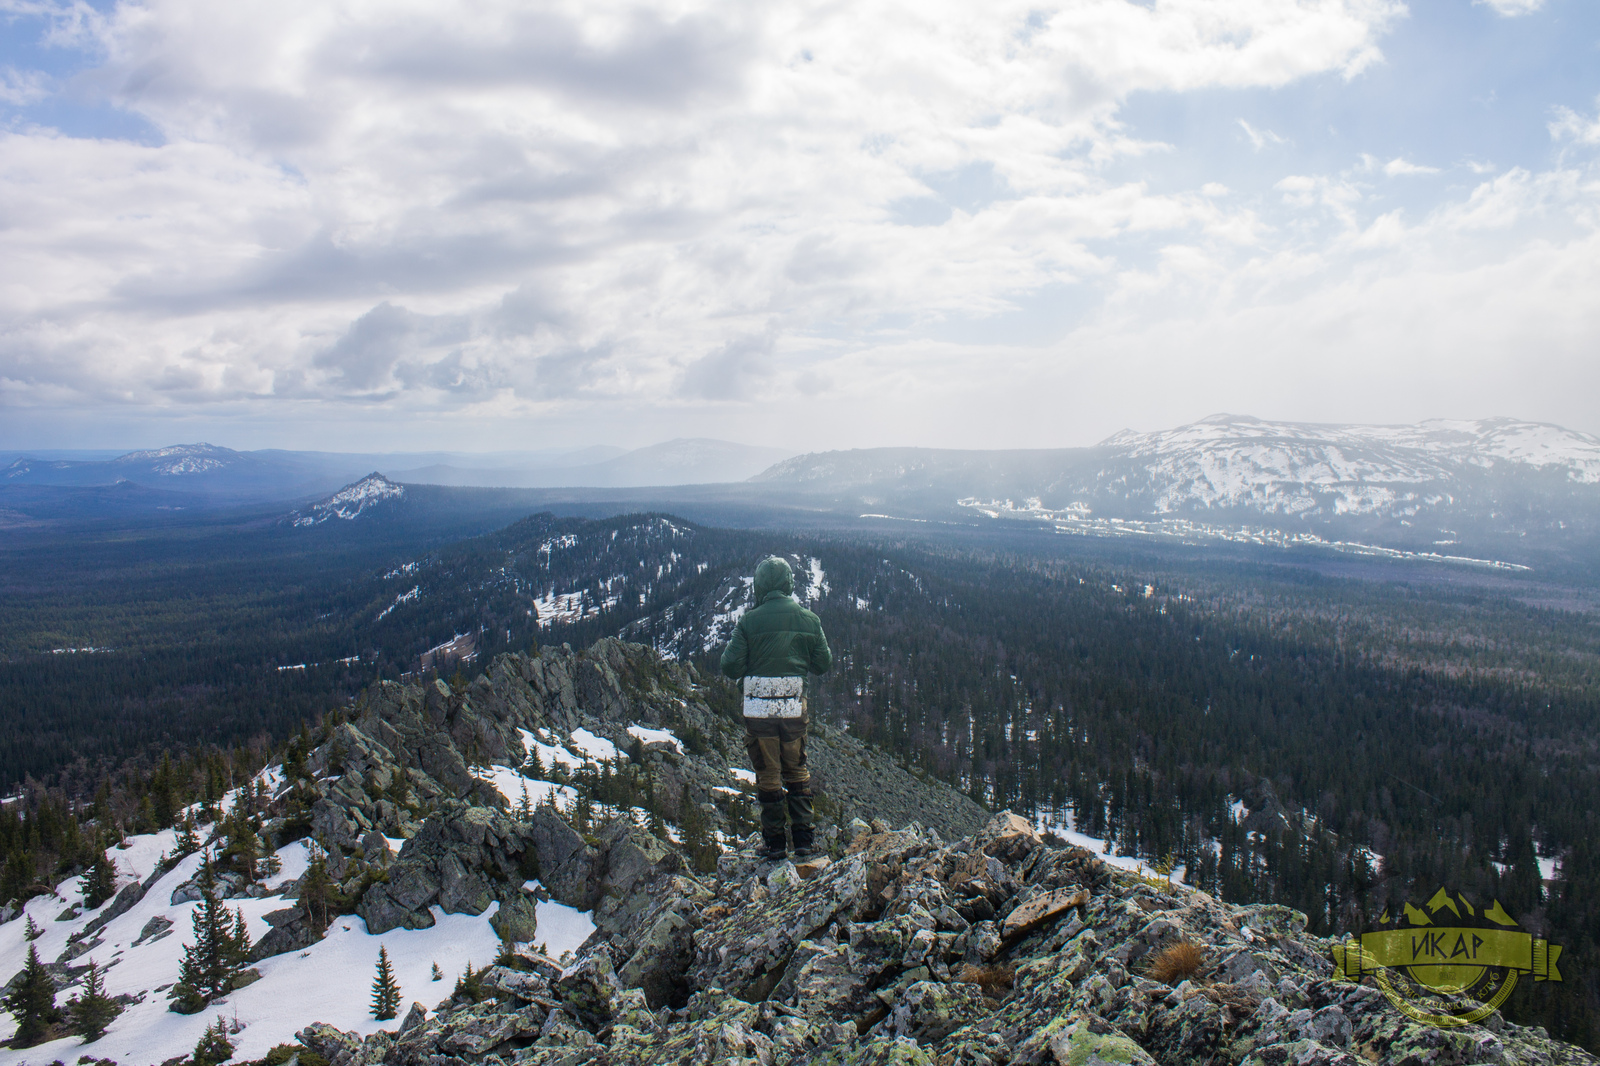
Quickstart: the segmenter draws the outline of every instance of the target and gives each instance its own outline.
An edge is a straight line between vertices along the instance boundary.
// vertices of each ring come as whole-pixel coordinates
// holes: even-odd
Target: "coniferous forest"
[[[0,543],[0,786],[25,798],[0,812],[5,897],[27,896],[69,869],[90,867],[108,834],[169,824],[185,802],[215,799],[308,723],[314,724],[380,676],[469,674],[498,651],[622,634],[693,662],[708,679],[755,562],[770,552],[790,555],[837,655],[834,671],[814,684],[812,707],[910,769],[949,782],[995,810],[1007,807],[1099,837],[1119,853],[1175,861],[1186,880],[1232,901],[1279,901],[1306,912],[1313,931],[1337,934],[1443,885],[1505,908],[1564,949],[1565,982],[1519,986],[1507,1013],[1592,1048],[1600,1045],[1600,875],[1600,784],[1594,724],[1600,711],[1600,628],[1593,613],[1549,607],[1549,591],[1532,582],[1446,580],[1395,565],[1340,572],[1286,552],[1202,556],[1102,548],[1075,538],[806,535],[706,528],[662,515],[589,520],[537,514],[491,534],[450,543],[408,543],[348,530],[241,529],[110,531]]]

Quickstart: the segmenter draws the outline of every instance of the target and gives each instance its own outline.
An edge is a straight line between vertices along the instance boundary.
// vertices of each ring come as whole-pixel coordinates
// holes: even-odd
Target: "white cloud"
[[[1556,117],[1548,126],[1551,137],[1557,140],[1570,139],[1579,144],[1600,144],[1600,113],[1594,119],[1581,115],[1566,107],[1557,107]],[[1597,99],[1597,111],[1600,111],[1600,99]]]
[[[1285,139],[1272,131],[1265,129],[1258,130],[1244,119],[1240,117],[1237,122],[1257,152],[1268,144],[1279,145],[1288,143]]]
[[[1117,127],[1117,106],[1132,91],[1281,85],[1315,72],[1356,70],[1402,7],[1377,0],[1258,0],[1223,6],[1093,0],[1043,14],[1021,2],[982,9],[887,3],[820,9],[798,4],[483,3],[471,10],[425,3],[154,1],[99,17],[88,6],[49,6],[57,38],[90,35],[107,58],[77,83],[146,118],[167,140],[154,147],[12,130],[0,148],[0,393],[9,404],[70,401],[164,405],[336,398],[444,409],[547,410],[575,402],[681,396],[684,403],[757,397],[788,379],[758,368],[780,358],[803,369],[897,321],[925,324],[999,314],[1042,286],[1104,276],[1111,265],[1091,244],[1142,231],[1251,240],[1257,223],[1190,195],[1160,195],[1099,176],[1104,161],[1148,150]],[[938,204],[942,225],[898,225],[894,204]]]
[[[12,67],[8,66],[0,69],[0,103],[16,106],[31,104],[46,97],[50,90],[50,79],[35,71],[20,71]]]
[[[1517,17],[1535,13],[1543,9],[1546,0],[1474,0],[1474,4],[1480,4],[1490,7],[1498,14],[1504,17]]]
[[[1424,165],[1414,164],[1402,158],[1397,157],[1384,164],[1382,168],[1385,175],[1390,176],[1401,176],[1435,174],[1440,173],[1439,168]]]
[[[74,83],[144,117],[166,140],[153,146],[19,129],[0,134],[0,404],[249,413],[255,419],[423,415],[473,427],[517,420],[593,433],[598,410],[613,428],[714,407],[728,434],[760,439],[774,398],[808,407],[818,431],[852,444],[964,432],[967,444],[1061,443],[1060,433],[1098,435],[1096,399],[1175,381],[1150,408],[1156,424],[1233,405],[1301,403],[1281,365],[1347,361],[1369,380],[1437,371],[1443,352],[1423,328],[1437,317],[1472,366],[1498,368],[1515,339],[1486,317],[1498,313],[1559,362],[1593,334],[1592,314],[1531,286],[1593,275],[1595,193],[1581,172],[1503,173],[1436,209],[1399,212],[1356,173],[1285,175],[1264,199],[1207,180],[1190,191],[1109,176],[1130,159],[1161,160],[1173,149],[1136,140],[1118,119],[1130,93],[1281,86],[1316,74],[1356,75],[1404,7],[1374,0],[1082,1],[1054,10],[1002,5],[661,3],[437,4],[153,0],[101,17],[72,5],[49,8],[60,40],[91,40],[105,60]],[[1089,308],[1044,340],[1001,344],[1008,323],[1065,293]],[[1390,176],[1437,172],[1397,157],[1367,168]],[[1564,113],[1551,134],[1583,141],[1591,127]],[[1238,121],[1257,150],[1288,139]],[[1239,404],[1215,401],[1223,386],[1240,388]],[[1407,343],[1431,354],[1407,363]]]

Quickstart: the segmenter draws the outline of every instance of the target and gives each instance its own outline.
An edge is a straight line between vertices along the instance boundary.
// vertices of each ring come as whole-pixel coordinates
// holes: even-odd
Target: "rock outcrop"
[[[481,914],[497,902],[496,926],[526,933],[534,912],[526,882],[536,876],[551,899],[594,913],[603,932],[636,931],[661,881],[684,869],[683,856],[646,833],[613,827],[586,838],[549,806],[512,816],[512,803],[485,768],[521,766],[525,758],[524,731],[562,742],[579,730],[616,751],[668,820],[680,821],[684,801],[694,805],[709,832],[741,831],[749,826],[752,792],[733,772],[744,760],[741,725],[710,710],[706,691],[690,668],[660,658],[647,647],[607,639],[582,652],[548,648],[535,655],[502,655],[467,685],[381,683],[372,687],[299,758],[269,812],[278,815],[265,828],[278,844],[308,833],[327,853],[327,871],[373,932],[434,925],[433,912]],[[817,725],[811,751],[827,836],[858,811],[913,812],[946,833],[970,832],[985,816],[981,808],[957,793],[899,769],[845,734]],[[257,948],[258,955],[301,948],[316,933],[303,918],[285,914]],[[223,875],[223,897],[264,891]],[[198,899],[199,888],[191,883],[177,890]],[[657,737],[660,730],[676,731],[682,742]]]
[[[1109,867],[1089,851],[1047,843],[1021,818],[1004,813],[954,845],[922,826],[876,831],[858,825],[847,848],[806,868],[758,863],[754,837],[744,850],[726,854],[716,877],[698,878],[664,860],[631,826],[609,829],[602,884],[627,917],[598,932],[569,969],[492,967],[481,979],[487,998],[447,1000],[431,1012],[416,1004],[397,1030],[364,1038],[312,1025],[299,1035],[302,1045],[344,1066],[482,1063],[500,1066],[745,1063],[823,1066],[990,1066],[1055,1063],[1077,1066],[1315,1066],[1595,1063],[1588,1053],[1493,1015],[1482,1024],[1442,1030],[1409,1019],[1372,986],[1335,980],[1328,941],[1305,933],[1305,916],[1281,906],[1228,906],[1197,890],[1160,883]],[[1178,943],[1192,946],[1189,969],[1156,981],[1156,955]]]

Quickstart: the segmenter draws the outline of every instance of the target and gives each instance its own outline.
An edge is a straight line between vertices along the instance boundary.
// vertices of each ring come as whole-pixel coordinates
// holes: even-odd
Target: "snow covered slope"
[[[84,911],[77,904],[80,887],[76,879],[27,903],[26,914],[0,926],[0,957],[8,975],[20,969],[28,948],[25,933],[27,916],[44,932],[34,944],[42,960],[56,960],[79,942],[96,945],[70,961],[75,969],[92,960],[106,968],[106,994],[136,999],[112,1024],[104,1038],[90,1045],[73,1036],[22,1050],[0,1050],[0,1064],[75,1061],[81,1053],[137,1066],[190,1053],[206,1028],[221,1014],[237,1031],[238,1059],[258,1059],[278,1043],[293,1042],[295,1030],[313,1018],[337,1018],[340,1026],[370,1033],[383,1025],[369,1014],[370,985],[380,944],[388,949],[407,1004],[418,999],[430,1005],[448,995],[454,979],[470,960],[480,966],[494,959],[499,941],[485,916],[447,915],[435,908],[436,925],[425,930],[392,930],[380,937],[368,935],[364,922],[354,915],[334,919],[326,938],[297,953],[275,956],[253,964],[263,977],[194,1016],[170,1012],[164,990],[176,981],[185,943],[193,943],[192,914],[200,905],[196,900],[172,904],[174,890],[194,877],[202,857],[196,852],[156,879],[139,902],[85,940],[78,940],[87,925],[115,904],[110,900],[96,910]],[[118,888],[150,878],[160,857],[174,846],[172,830],[128,838],[126,847],[108,852],[118,868]],[[258,940],[270,929],[263,916],[291,904],[273,895],[230,899],[226,906],[243,912],[252,938]],[[275,882],[291,885],[306,869],[305,843],[295,842],[277,852],[284,865]],[[0,1038],[9,1038],[16,1029],[10,1015],[0,1015]],[[437,962],[451,983],[432,983],[431,967]],[[77,987],[59,988],[56,1001],[62,1005]]]
[[[1600,485],[1600,439],[1548,425],[1501,418],[1467,422],[1436,420],[1412,426],[1313,425],[1267,422],[1246,416],[1218,415],[1173,430],[1141,434],[1123,431],[1100,445],[1106,460],[1096,488],[1106,491],[1125,486],[1128,495],[1146,495],[1155,514],[1240,506],[1266,515],[1311,513],[1413,515],[1476,489],[1486,471],[1505,475],[1554,474],[1567,484]]]
[[[354,520],[376,505],[403,498],[405,494],[405,487],[392,481],[375,471],[359,481],[344,487],[327,498],[304,509],[295,511],[290,517],[292,524],[301,527],[318,525],[331,519]]]
[[[400,986],[402,1016],[414,1001],[437,1012],[469,961],[481,969],[501,954],[501,936],[546,977],[569,965],[585,943],[651,928],[649,913],[689,861],[665,841],[703,848],[732,843],[749,831],[754,784],[738,727],[711,709],[694,673],[639,646],[606,639],[581,652],[545,647],[535,656],[504,654],[468,685],[377,683],[287,760],[257,775],[262,788],[238,789],[222,798],[229,816],[202,829],[197,842],[218,856],[216,882],[228,913],[241,913],[253,944],[255,978],[190,1016],[168,1010],[185,945],[194,943],[201,851],[164,863],[180,846],[172,829],[132,837],[108,852],[116,867],[116,895],[95,910],[82,909],[82,879],[70,878],[0,915],[0,975],[16,975],[27,959],[29,918],[41,934],[32,942],[55,982],[58,1007],[80,991],[90,960],[105,968],[105,990],[128,1007],[91,1046],[72,1036],[0,1053],[0,1065],[77,1061],[80,1055],[143,1066],[186,1055],[220,1015],[237,1044],[235,1059],[253,1061],[316,1021],[364,1034],[400,1025],[370,1016],[371,988],[380,946],[387,950]],[[859,811],[888,812],[956,833],[975,828],[984,813],[965,796],[907,773],[840,732],[818,727],[812,757],[843,822]],[[252,882],[223,838],[242,825],[282,866]],[[325,899],[328,928],[299,906],[315,862],[339,892]],[[0,1013],[0,1041],[16,1033],[12,1018]]]
[[[948,451],[928,449],[881,449],[813,454],[784,461],[752,480],[763,489],[858,506],[863,518],[1020,519],[1066,523],[1063,532],[1238,540],[1276,544],[1337,542],[1428,552],[1470,542],[1479,551],[1542,545],[1563,548],[1600,533],[1600,438],[1552,425],[1501,417],[1474,421],[1436,420],[1401,426],[1334,425],[1275,422],[1224,413],[1167,431],[1117,433],[1093,448],[1040,451]]]

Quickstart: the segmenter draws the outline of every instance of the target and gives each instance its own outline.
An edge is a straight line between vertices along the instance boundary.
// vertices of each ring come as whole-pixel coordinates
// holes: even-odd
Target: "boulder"
[[[695,936],[697,956],[689,977],[693,987],[704,989],[715,986],[733,990],[743,989],[786,962],[800,941],[811,938],[842,915],[849,915],[865,906],[868,871],[866,861],[859,855],[838,862],[807,883],[805,890],[776,895],[732,909],[706,924]]]
[[[626,935],[656,906],[669,879],[685,870],[682,855],[648,832],[625,819],[615,819],[602,830],[600,838],[602,851],[601,900],[593,911],[596,927],[611,935]]]
[[[898,995],[888,1021],[888,1027],[893,1034],[913,1039],[925,1044],[936,1043],[957,1029],[978,1019],[983,1013],[982,994],[976,986],[969,984],[946,984],[934,981],[916,981]]]
[[[1035,850],[1043,846],[1043,842],[1029,821],[1007,810],[993,817],[973,838],[972,847],[1009,865],[1016,865],[1025,859]]]
[[[1012,941],[1034,933],[1088,903],[1089,895],[1086,890],[1058,889],[1029,900],[1013,909],[1001,925],[1002,940]]]
[[[528,943],[535,940],[537,928],[536,907],[531,899],[519,893],[501,904],[490,923],[502,940],[518,943]]]
[[[253,946],[250,956],[251,961],[257,961],[271,956],[304,949],[320,939],[321,932],[308,914],[299,905],[268,912],[263,918],[271,928]]]
[[[363,1042],[360,1036],[353,1032],[347,1034],[326,1023],[316,1022],[296,1033],[295,1038],[301,1045],[321,1055],[331,1062],[347,1052],[352,1058],[361,1053]]]
[[[133,941],[131,946],[137,947],[147,942],[153,942],[171,934],[174,923],[164,915],[155,915],[142,928],[138,937]]]
[[[599,852],[554,812],[542,808],[536,810],[529,826],[530,838],[537,858],[540,881],[556,900],[581,910],[591,910],[598,901],[600,889],[598,870]]]
[[[97,932],[111,921],[125,913],[142,899],[146,890],[146,885],[136,881],[124,886],[119,890],[109,906],[84,926],[84,933],[91,934]]]
[[[687,1001],[689,990],[686,974],[694,959],[693,932],[699,926],[698,917],[689,906],[680,904],[661,913],[638,941],[633,953],[619,970],[617,976],[623,987],[641,989],[652,1010],[662,1006],[681,1007]]]
[[[1048,1048],[1052,1061],[1063,1066],[1155,1066],[1155,1059],[1130,1037],[1096,1016],[1087,1015],[1072,1019],[1048,1040]]]

